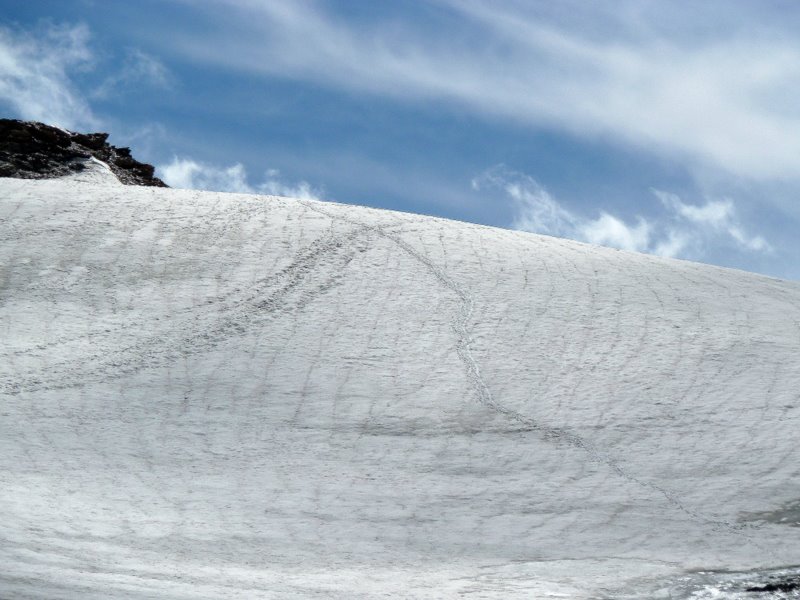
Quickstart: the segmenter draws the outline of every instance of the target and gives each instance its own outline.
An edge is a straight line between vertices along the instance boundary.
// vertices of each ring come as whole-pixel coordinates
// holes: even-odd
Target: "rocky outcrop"
[[[123,184],[133,185],[167,187],[165,183],[154,175],[154,166],[134,160],[128,147],[119,148],[107,143],[108,133],[76,133],[41,123],[0,118],[0,177],[12,177],[30,179],[53,178],[84,171],[87,162],[93,157],[105,163]]]

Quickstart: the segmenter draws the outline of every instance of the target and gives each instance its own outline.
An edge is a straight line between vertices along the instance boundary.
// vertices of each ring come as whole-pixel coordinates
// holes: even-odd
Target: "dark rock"
[[[93,134],[77,134],[73,136],[73,141],[78,144],[94,150],[101,150],[105,145],[108,137],[108,133],[95,133]]]
[[[107,164],[112,171],[123,184],[134,185],[167,187],[165,183],[154,176],[154,166],[134,160],[129,148],[118,148],[107,143],[108,133],[76,133],[67,131],[38,122],[30,122],[8,119],[0,119],[0,177],[10,177],[36,179],[59,177],[84,170],[86,161],[93,157]]]
[[[800,590],[800,577],[794,577],[781,580],[772,581],[760,586],[755,586],[746,588],[746,592],[756,593],[767,592],[787,592]]]
[[[119,156],[112,162],[121,168],[127,169],[131,169],[138,163],[132,157],[128,156]]]

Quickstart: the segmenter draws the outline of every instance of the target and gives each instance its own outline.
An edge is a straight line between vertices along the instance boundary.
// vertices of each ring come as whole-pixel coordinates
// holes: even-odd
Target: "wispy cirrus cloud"
[[[0,27],[0,105],[6,105],[15,116],[23,119],[40,121],[72,129],[86,129],[100,126],[102,121],[92,108],[93,101],[104,100],[113,95],[127,94],[142,88],[168,88],[172,81],[170,71],[155,57],[136,48],[129,48],[117,65],[109,60],[101,61],[91,44],[91,32],[85,24],[46,24],[29,30]],[[93,88],[85,82],[83,86],[76,83],[81,75],[95,74],[102,62],[107,74],[100,84]]]
[[[282,179],[279,171],[274,169],[266,170],[262,181],[254,184],[250,183],[245,167],[240,162],[226,167],[199,162],[189,158],[173,157],[172,161],[158,167],[158,173],[167,184],[175,188],[271,195],[319,200],[325,192],[304,181],[289,183]]]
[[[658,190],[652,190],[654,196],[660,203],[663,210],[659,216],[652,218],[636,217],[629,220],[602,210],[595,218],[570,211],[531,176],[497,165],[471,181],[473,189],[491,193],[500,192],[514,204],[515,213],[512,228],[627,250],[669,257],[687,258],[701,260],[712,247],[729,246],[741,252],[763,253],[772,251],[770,244],[761,236],[748,234],[738,220],[734,204],[730,199],[708,200],[702,205],[684,203],[679,196]]]
[[[654,194],[671,213],[676,221],[681,221],[710,234],[727,237],[743,250],[759,252],[770,251],[771,247],[761,235],[751,236],[744,231],[743,226],[739,223],[734,204],[730,199],[716,200],[710,200],[700,207],[683,203],[677,195],[658,190],[653,190]]]
[[[35,33],[0,27],[0,101],[22,118],[42,121],[68,128],[76,128],[95,125],[97,121],[88,102],[72,81],[71,72],[92,67],[94,57],[89,45],[89,30],[85,25],[62,26],[51,25]]]
[[[117,71],[107,77],[92,93],[92,97],[100,99],[108,98],[112,93],[128,92],[141,86],[166,89],[170,87],[173,78],[170,72],[159,59],[139,49],[128,49],[120,67]]]
[[[312,81],[334,87],[416,101],[443,102],[537,127],[553,128],[591,139],[603,138],[661,154],[691,166],[702,165],[752,179],[797,179],[800,173],[800,109],[793,100],[800,92],[800,42],[788,29],[785,35],[758,35],[738,28],[727,33],[716,24],[728,5],[716,4],[718,10],[685,5],[680,27],[669,17],[674,9],[658,3],[629,2],[580,5],[581,21],[569,18],[569,3],[519,2],[490,3],[476,0],[435,0],[427,5],[432,25],[399,17],[362,19],[344,17],[328,2],[267,0],[215,0],[209,5],[225,11],[227,24],[210,37],[183,36],[176,46],[195,59],[253,73]],[[735,9],[749,17],[746,3],[735,3]],[[750,11],[749,20],[757,22],[761,14]]]

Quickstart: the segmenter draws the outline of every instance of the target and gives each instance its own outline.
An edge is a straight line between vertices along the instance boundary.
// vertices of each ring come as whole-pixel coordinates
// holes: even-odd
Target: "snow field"
[[[120,186],[97,168],[74,178],[42,181],[0,180],[0,559],[0,595],[27,598],[241,598],[344,597],[619,598],[690,597],[707,584],[690,573],[762,570],[800,564],[800,531],[794,521],[800,492],[800,285],[735,271],[594,247],[569,241],[387,211],[291,199]]]

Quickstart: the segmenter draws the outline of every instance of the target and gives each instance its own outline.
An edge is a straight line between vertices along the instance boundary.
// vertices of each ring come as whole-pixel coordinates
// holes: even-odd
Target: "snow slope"
[[[41,181],[0,179],[0,598],[469,598],[640,598],[767,597],[742,590],[777,573],[797,573],[800,557],[800,285],[740,272],[428,217],[292,199],[121,186],[99,165],[77,178]]]

